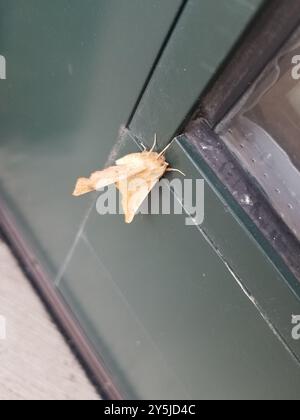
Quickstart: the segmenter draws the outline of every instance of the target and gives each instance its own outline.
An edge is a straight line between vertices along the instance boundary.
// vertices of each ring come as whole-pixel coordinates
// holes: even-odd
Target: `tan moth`
[[[122,196],[122,206],[124,211],[126,223],[131,223],[142,204],[148,195],[157,183],[163,176],[166,172],[175,171],[182,173],[180,170],[170,168],[168,163],[165,158],[165,154],[171,143],[160,153],[154,152],[157,142],[156,134],[153,146],[149,151],[145,149],[143,152],[129,154],[122,158],[117,160],[116,165],[107,168],[101,171],[94,172],[89,178],[79,178],[72,196],[78,197],[93,191],[98,191],[107,186],[115,184]]]

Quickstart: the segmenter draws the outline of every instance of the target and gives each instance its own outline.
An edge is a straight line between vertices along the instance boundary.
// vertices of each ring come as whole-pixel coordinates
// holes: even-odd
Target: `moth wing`
[[[122,165],[120,166],[113,166],[106,169],[102,171],[98,171],[93,173],[90,178],[92,182],[95,187],[95,190],[99,190],[107,186],[111,185],[115,183],[131,177],[139,173],[144,170],[144,167],[136,165]]]
[[[74,196],[80,196],[87,193],[94,191],[100,190],[105,187],[121,181],[131,177],[135,175],[144,170],[144,166],[132,165],[121,165],[119,166],[112,166],[101,171],[94,172],[89,178],[79,178],[76,185],[75,189],[73,193]]]
[[[122,205],[124,212],[125,216],[125,220],[128,224],[132,222],[137,212],[148,195],[166,171],[166,167],[162,166],[164,167],[159,167],[155,170],[150,170],[148,169],[124,181],[118,182],[116,185],[122,195]]]
[[[145,166],[146,163],[145,158],[145,153],[141,152],[137,153],[132,153],[125,156],[117,160],[116,163],[117,166],[129,165],[138,166]]]

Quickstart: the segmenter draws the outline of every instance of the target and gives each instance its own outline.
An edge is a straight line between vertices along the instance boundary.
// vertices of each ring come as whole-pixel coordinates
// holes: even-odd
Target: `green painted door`
[[[173,0],[88,0],[60,0],[49,2],[45,0],[0,0],[1,14],[0,50],[8,62],[8,79],[1,83],[0,142],[0,189],[2,197],[9,205],[28,244],[34,248],[38,261],[48,273],[111,372],[122,393],[128,398],[210,398],[298,398],[300,385],[299,344],[291,339],[291,314],[300,312],[299,299],[286,284],[283,277],[252,236],[229,201],[221,196],[204,165],[190,149],[186,137],[177,142],[167,156],[169,161],[184,171],[189,179],[205,178],[205,223],[201,226],[185,226],[186,214],[166,216],[139,216],[132,225],[125,225],[122,216],[100,215],[96,212],[96,195],[75,200],[71,196],[76,178],[103,166],[121,155],[138,149],[130,134],[121,127],[125,125],[146,144],[151,144],[154,133],[158,133],[160,146],[166,144],[223,61],[260,5],[262,1],[212,0],[188,0],[180,10],[182,2]]]

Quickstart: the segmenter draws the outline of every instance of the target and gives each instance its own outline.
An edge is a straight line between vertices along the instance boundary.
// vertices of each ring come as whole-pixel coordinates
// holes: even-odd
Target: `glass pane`
[[[300,31],[298,31],[266,69],[261,76],[221,124],[217,130],[229,148],[238,158],[249,173],[255,178],[278,213],[298,239],[300,239],[300,65]]]

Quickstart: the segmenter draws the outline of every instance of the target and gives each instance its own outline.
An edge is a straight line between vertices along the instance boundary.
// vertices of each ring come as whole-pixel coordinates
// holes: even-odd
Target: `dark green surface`
[[[137,150],[135,143],[125,135],[116,143],[120,126],[127,121],[180,4],[174,0],[153,1],[79,0],[34,1],[0,0],[1,18],[0,50],[8,61],[8,81],[1,82],[0,135],[0,193],[7,198],[27,240],[31,244],[98,351],[103,357],[127,397],[154,398],[299,398],[300,380],[299,361],[299,343],[291,340],[291,315],[300,313],[299,301],[287,286],[284,279],[210,184],[206,182],[206,218],[202,230],[194,226],[186,227],[183,216],[139,216],[131,226],[125,225],[122,216],[99,216],[95,210],[95,195],[76,200],[69,197],[78,175],[86,175],[122,154]],[[132,126],[145,142],[150,142],[156,130],[162,143],[168,139],[237,38],[259,2],[190,0],[168,44],[133,120]],[[174,145],[167,158],[192,178],[206,176],[200,163],[194,164],[178,144]]]
[[[164,52],[148,87],[138,108],[131,125],[132,130],[138,135],[146,139],[151,139],[156,131],[161,145],[168,142],[184,119],[187,113],[197,100],[200,94],[214,75],[259,7],[265,2],[261,0],[189,0],[187,5],[179,20],[172,37]]]
[[[202,228],[213,238],[202,234],[198,227],[185,227],[184,216],[139,216],[131,226],[125,225],[121,216],[99,216],[94,210],[85,228],[82,238],[61,284],[63,292],[71,306],[76,307],[79,319],[102,352],[130,397],[157,398],[299,398],[300,374],[299,363],[273,330],[278,327],[286,330],[286,340],[291,342],[287,334],[291,332],[291,311],[300,312],[300,303],[285,285],[283,279],[221,200],[206,182],[206,220]],[[167,158],[184,170],[188,178],[201,177],[202,173],[185,155],[180,147],[175,146]],[[273,306],[273,316],[268,319],[268,315],[256,306],[262,302],[260,288],[257,283],[272,282],[272,287],[265,310]],[[241,285],[249,286],[257,296],[257,304],[245,292]],[[133,144],[121,150],[121,155],[137,149]],[[225,256],[232,265],[232,269],[224,262]],[[217,231],[225,237],[214,237]],[[210,242],[212,238],[216,240],[215,245]],[[228,236],[229,245],[224,242]],[[224,258],[219,258],[222,251]]]
[[[71,196],[77,177],[86,175],[105,164],[117,137],[121,125],[126,124],[158,52],[181,3],[180,0],[123,1],[115,0],[0,0],[1,21],[0,51],[7,59],[8,79],[0,83],[0,187],[18,215],[28,240],[36,243],[39,255],[54,278],[61,266],[73,242],[82,219],[89,205],[89,198],[77,203]]]

